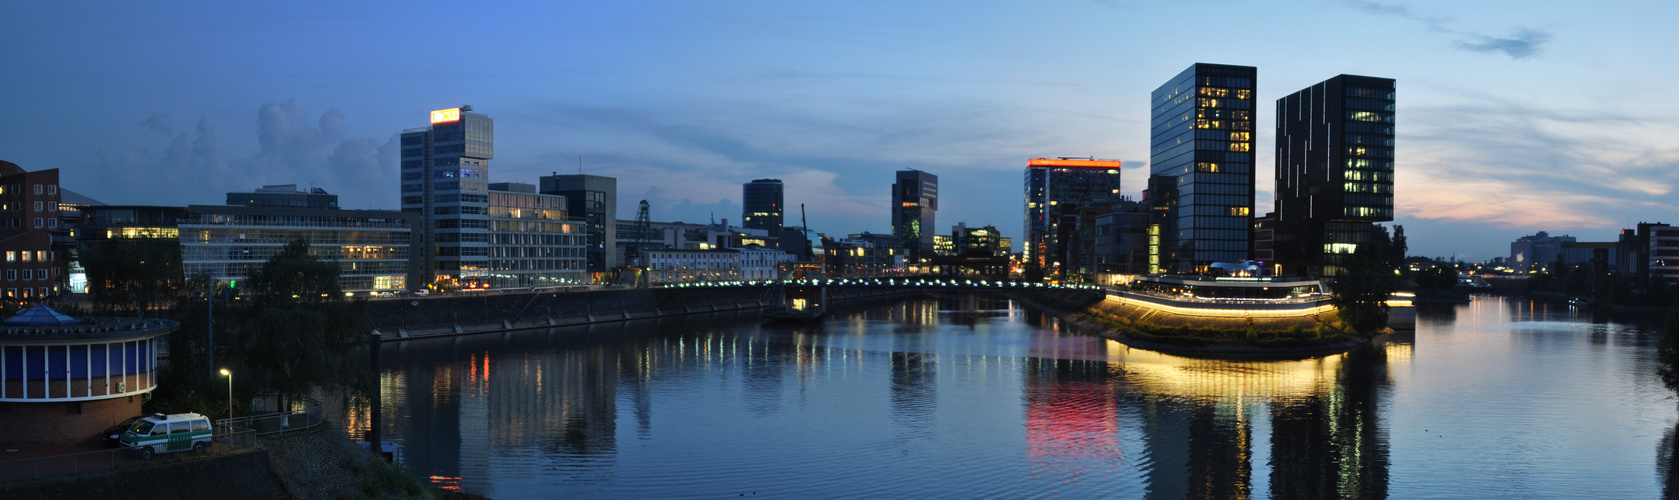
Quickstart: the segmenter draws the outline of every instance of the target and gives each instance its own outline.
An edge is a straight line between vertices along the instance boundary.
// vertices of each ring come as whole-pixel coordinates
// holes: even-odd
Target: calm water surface
[[[1492,497],[1654,498],[1663,496],[1679,410],[1657,374],[1659,338],[1653,328],[1603,321],[1562,306],[1489,296],[1464,306],[1421,310],[1415,334],[1391,335],[1349,354],[1292,362],[1203,361],[1159,354],[1067,331],[1056,321],[1002,300],[953,297],[846,307],[822,325],[767,325],[752,314],[728,314],[404,343],[383,348],[384,437],[403,442],[402,463],[437,484],[500,498],[544,498],[563,494],[620,497],[1064,497],[1093,494],[1104,498],[1301,497],[1487,498]],[[366,425],[365,405],[352,400],[342,412],[356,436]]]

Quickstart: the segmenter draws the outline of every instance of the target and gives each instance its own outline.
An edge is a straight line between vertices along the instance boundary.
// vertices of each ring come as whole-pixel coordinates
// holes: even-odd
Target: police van
[[[120,438],[121,445],[148,460],[155,454],[191,450],[195,452],[201,452],[213,444],[213,428],[209,419],[199,413],[186,413],[165,415],[161,413],[137,420]]]

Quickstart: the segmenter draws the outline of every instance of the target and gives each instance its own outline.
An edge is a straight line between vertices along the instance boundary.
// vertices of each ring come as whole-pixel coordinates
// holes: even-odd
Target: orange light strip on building
[[[460,118],[460,108],[450,108],[452,109],[435,110],[430,113],[430,122],[434,124],[437,123],[458,121]]]
[[[1090,168],[1121,168],[1122,161],[1092,160],[1072,160],[1035,158],[1029,160],[1028,167],[1039,166],[1080,167]]]

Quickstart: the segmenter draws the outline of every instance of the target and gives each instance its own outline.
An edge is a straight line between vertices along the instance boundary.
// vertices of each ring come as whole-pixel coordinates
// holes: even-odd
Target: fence
[[[216,422],[217,427],[229,429],[230,434],[242,431],[250,431],[252,439],[257,436],[308,429],[324,423],[324,414],[321,401],[310,398],[283,398],[275,396],[266,396],[253,401],[252,409],[262,414],[220,420]]]
[[[130,450],[122,448],[4,461],[0,461],[0,483],[13,482],[146,466],[147,462]],[[192,460],[221,455],[254,447],[256,442],[256,431],[249,429],[230,428],[217,424],[213,439],[214,445],[204,453],[179,452],[156,455],[154,461],[168,460],[177,461]]]

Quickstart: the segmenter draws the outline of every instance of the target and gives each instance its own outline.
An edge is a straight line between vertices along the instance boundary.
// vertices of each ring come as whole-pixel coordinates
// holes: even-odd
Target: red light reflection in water
[[[1120,447],[1113,389],[1102,383],[1074,381],[1044,381],[1045,385],[1032,389],[1026,408],[1026,452],[1032,465],[1032,478],[1054,480],[1064,484],[1076,484],[1087,474],[1113,470],[1121,465],[1124,454]]]
[[[438,476],[428,476],[428,478],[432,484],[442,489],[454,491],[465,491],[460,484],[462,477]]]

